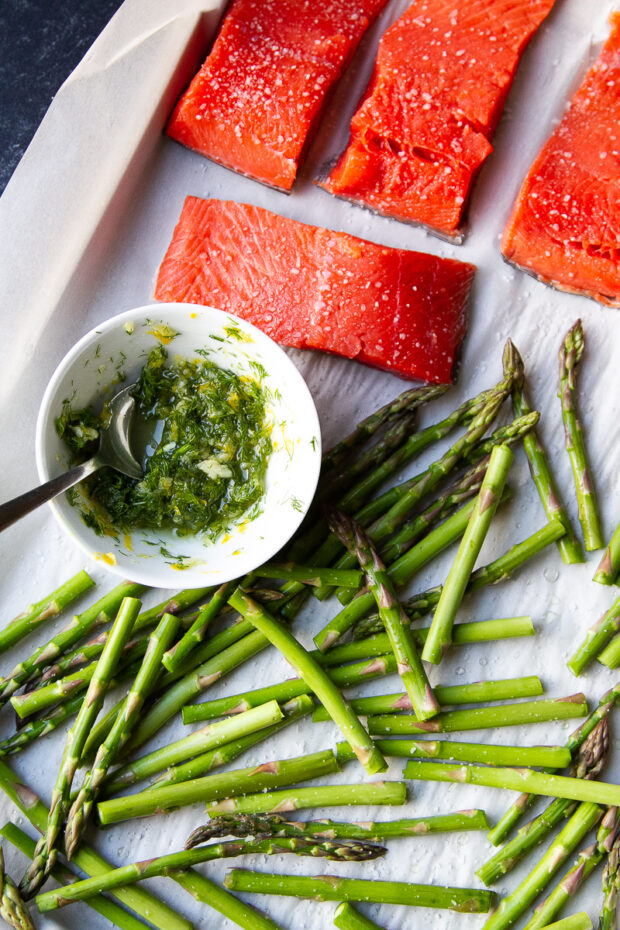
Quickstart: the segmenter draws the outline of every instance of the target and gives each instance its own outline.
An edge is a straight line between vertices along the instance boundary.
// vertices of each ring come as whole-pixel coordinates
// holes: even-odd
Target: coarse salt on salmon
[[[552,7],[555,0],[418,0],[389,28],[381,40],[371,81],[352,121],[348,145],[322,186],[332,193],[403,221],[422,224],[447,237],[457,237],[473,182],[492,149],[491,141],[519,62],[528,41]]]
[[[188,197],[158,274],[155,295],[158,300],[213,305],[253,323],[279,343],[297,348],[322,350],[385,369],[406,378],[446,383],[452,379],[459,349],[467,328],[467,299],[475,268],[472,264],[379,245],[343,233],[301,223],[248,204]]]
[[[564,290],[590,296],[606,304],[620,307],[620,14],[616,13],[611,18],[611,34],[601,53],[573,98],[562,120],[544,146],[525,179],[502,237],[501,251],[507,260],[531,272],[547,283]]]
[[[172,138],[227,167],[275,187],[289,190],[294,182],[298,166],[330,91],[342,75],[366,29],[386,4],[387,0],[232,0],[211,52],[175,108],[166,131]]]

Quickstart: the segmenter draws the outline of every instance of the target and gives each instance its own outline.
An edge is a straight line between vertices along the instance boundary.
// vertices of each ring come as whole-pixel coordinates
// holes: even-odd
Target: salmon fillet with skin
[[[553,6],[554,0],[418,0],[389,28],[381,40],[371,81],[352,121],[349,143],[327,179],[320,185],[330,192],[397,219],[423,225],[447,237],[457,238],[471,188],[484,161],[492,151],[491,140],[526,44]]]
[[[345,70],[363,34],[385,5],[388,0],[233,0],[211,52],[175,108],[167,128],[168,135],[220,164],[274,187],[288,190],[292,187],[300,161],[320,116],[328,94]]]
[[[440,383],[450,383],[467,324],[467,298],[475,269],[473,265],[416,252],[377,245],[344,233],[304,224],[246,204],[188,197],[158,274],[155,296],[158,300],[212,305],[249,321],[279,343],[297,348],[322,350],[382,368],[402,377]]]
[[[592,297],[607,305],[620,306],[620,13],[611,18],[611,34],[601,53],[572,100],[562,120],[544,146],[525,179],[502,238],[501,249],[506,259],[560,289]]]

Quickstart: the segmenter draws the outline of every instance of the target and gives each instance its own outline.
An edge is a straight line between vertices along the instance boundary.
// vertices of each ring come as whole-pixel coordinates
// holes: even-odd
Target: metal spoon
[[[109,403],[110,419],[108,426],[101,432],[99,449],[93,457],[84,463],[0,506],[0,532],[42,504],[67,490],[104,466],[109,466],[132,478],[141,478],[144,470],[132,453],[129,438],[130,430],[135,403],[133,392],[136,387],[135,383],[124,388],[113,397]]]

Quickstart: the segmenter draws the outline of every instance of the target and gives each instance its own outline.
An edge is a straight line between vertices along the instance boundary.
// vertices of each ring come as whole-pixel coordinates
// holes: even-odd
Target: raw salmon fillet
[[[306,145],[317,122],[327,96],[346,68],[364,32],[388,0],[233,0],[211,52],[175,108],[166,131],[172,138],[231,169],[275,187],[290,191]]]
[[[554,0],[418,0],[382,37],[370,83],[352,122],[349,143],[322,186],[328,191],[404,221],[422,224],[441,234],[457,238],[468,197],[477,173],[492,150],[491,141],[520,59],[529,40],[553,6]]]
[[[416,252],[385,247],[343,233],[303,224],[247,204],[188,197],[158,275],[155,293],[156,299],[211,305],[250,321],[279,343],[297,348],[324,350],[405,376],[440,383],[449,383],[467,324],[467,297],[475,269],[473,265]]]
[[[507,260],[535,274],[542,280],[560,289],[586,295],[613,306],[620,306],[620,13],[611,18],[612,32],[600,55],[572,100],[562,120],[543,148],[526,177],[502,237],[502,252]]]

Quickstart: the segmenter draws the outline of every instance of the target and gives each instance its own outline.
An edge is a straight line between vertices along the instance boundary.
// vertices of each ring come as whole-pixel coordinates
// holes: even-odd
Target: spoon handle
[[[78,483],[101,467],[103,463],[94,457],[86,462],[69,470],[61,475],[5,503],[0,506],[0,531],[4,530],[18,520],[49,500]]]

